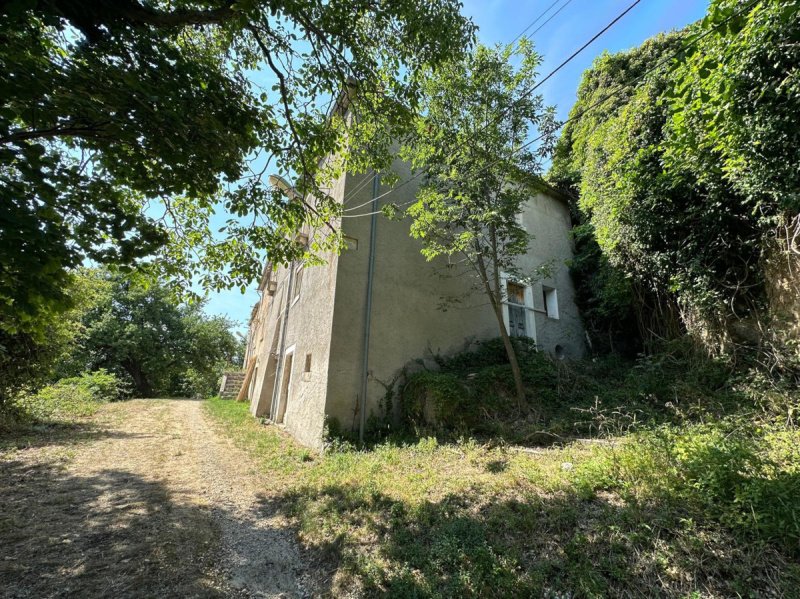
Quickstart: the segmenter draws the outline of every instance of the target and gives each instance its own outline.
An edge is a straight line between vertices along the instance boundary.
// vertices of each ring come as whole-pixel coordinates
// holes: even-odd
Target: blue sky
[[[633,47],[657,33],[681,28],[701,18],[707,9],[708,0],[643,0],[619,22],[543,85],[539,90],[548,104],[557,106],[559,118],[565,118],[574,102],[581,73],[590,66],[593,59],[605,50],[615,52]],[[562,10],[533,37],[536,49],[545,57],[540,73],[548,73],[604,27],[631,4],[633,0],[562,0],[528,31],[533,31],[562,6]],[[508,43],[517,37],[536,17],[553,4],[554,0],[462,0],[464,4],[463,13],[471,17],[479,27],[478,38],[484,44]],[[243,332],[252,307],[258,299],[254,284],[244,295],[238,290],[210,294],[206,309],[209,313],[224,315],[239,323]]]

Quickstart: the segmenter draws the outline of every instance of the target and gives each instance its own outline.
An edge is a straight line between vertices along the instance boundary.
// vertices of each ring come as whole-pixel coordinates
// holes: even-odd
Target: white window
[[[296,268],[294,277],[293,286],[293,299],[292,304],[296,303],[299,299],[302,287],[303,275],[304,270],[302,265]]]
[[[549,318],[558,319],[559,317],[557,290],[551,287],[543,286],[543,297],[546,313]]]
[[[534,298],[533,287],[511,279],[506,273],[501,273],[501,281],[503,292],[503,317],[509,336],[526,337],[536,340],[536,321],[534,311]]]
[[[511,336],[525,337],[529,335],[527,329],[527,320],[525,304],[525,287],[516,283],[510,281],[507,282],[508,322],[508,329]]]

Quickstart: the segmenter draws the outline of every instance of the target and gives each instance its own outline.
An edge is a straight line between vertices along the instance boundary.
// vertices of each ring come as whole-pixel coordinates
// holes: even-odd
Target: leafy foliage
[[[673,35],[655,37],[631,52],[602,56],[584,76],[572,115],[578,117],[566,125],[554,162],[551,178],[578,191],[580,208],[587,216],[608,265],[627,279],[641,328],[647,338],[676,337],[687,329],[714,351],[729,351],[738,345],[758,345],[766,306],[764,264],[779,226],[791,224],[797,215],[797,105],[797,46],[799,3],[764,2],[749,7],[734,0],[715,0],[705,20]],[[619,275],[595,279],[596,306],[613,303],[623,286]],[[661,66],[673,55],[679,56],[668,69]],[[643,81],[635,86],[629,84],[643,75]]]
[[[85,331],[82,318],[109,293],[109,282],[100,272],[92,270],[81,270],[70,274],[60,292],[67,297],[71,308],[63,312],[56,310],[44,310],[27,331],[9,332],[0,327],[0,411],[12,396],[22,391],[31,392],[44,384],[62,377],[74,376],[82,371],[84,366],[73,361],[75,347],[81,342]]]
[[[222,317],[208,317],[202,311],[202,304],[176,305],[168,289],[162,285],[138,278],[110,274],[106,277],[110,285],[109,294],[100,298],[84,316],[82,322],[85,332],[79,344],[73,351],[73,361],[86,369],[105,368],[132,382],[136,396],[214,394],[222,369],[241,360],[241,343],[231,331],[232,323]]]
[[[83,372],[105,369],[130,385],[133,394],[149,396],[156,394],[186,396],[198,394],[208,396],[216,391],[222,369],[240,364],[243,352],[243,340],[232,332],[233,323],[222,317],[210,317],[204,313],[202,303],[178,304],[169,289],[142,276],[125,275],[98,268],[70,272],[70,284],[65,290],[73,307],[65,313],[48,312],[49,320],[39,319],[37,334],[0,332],[0,372],[3,376],[0,391],[0,411],[10,409],[10,401],[21,394],[31,396],[45,384],[76,376]]]
[[[49,421],[68,421],[77,417],[91,416],[104,403],[118,400],[128,394],[129,390],[128,386],[114,375],[104,370],[82,373],[80,376],[62,379],[55,383],[44,387],[35,393],[23,394],[15,399],[13,408],[19,418],[36,422]]]
[[[417,169],[424,169],[425,177],[414,203],[406,211],[412,218],[411,235],[423,242],[422,254],[429,260],[443,257],[466,266],[452,270],[473,274],[475,287],[489,300],[509,356],[520,403],[524,402],[524,392],[516,358],[502,318],[502,303],[506,295],[502,282],[504,274],[519,279],[530,279],[535,273],[521,273],[515,258],[527,252],[531,237],[516,219],[524,203],[532,194],[532,182],[541,169],[541,160],[553,132],[553,110],[545,106],[542,97],[531,93],[541,59],[526,39],[518,47],[492,48],[480,46],[464,60],[446,65],[423,83],[423,116],[416,124],[416,133],[400,153]],[[532,129],[542,131],[546,141],[540,148],[532,149],[523,145]],[[518,68],[511,64],[517,58]]]
[[[740,15],[735,14],[741,3],[730,0],[717,0],[711,4],[708,14],[698,27],[700,33],[725,23],[723,27],[704,39],[701,45],[691,48],[684,60],[676,65],[670,76],[673,83],[668,99],[673,115],[669,123],[669,143],[666,156],[671,167],[689,170],[701,184],[722,178],[746,203],[749,209],[767,220],[783,212],[795,215],[800,211],[800,130],[797,124],[797,113],[800,108],[800,49],[797,44],[800,33],[800,3],[795,0],[759,3],[752,10]]]
[[[44,312],[68,308],[68,272],[90,259],[96,263],[129,266],[145,263],[154,271],[169,276],[176,290],[188,291],[194,278],[210,289],[244,286],[259,275],[265,250],[273,261],[293,259],[299,250],[284,238],[306,220],[323,227],[338,210],[322,192],[326,180],[340,172],[341,164],[318,161],[335,152],[354,169],[387,165],[387,140],[408,122],[415,108],[420,71],[460,54],[475,29],[460,13],[456,0],[372,2],[306,0],[294,2],[254,0],[77,2],[73,0],[17,0],[2,3],[0,14],[0,206],[0,326],[11,333],[30,330]],[[299,196],[318,195],[311,203],[290,203],[260,180],[270,164],[286,177],[297,175]],[[353,120],[328,109],[343,90]],[[210,220],[218,210],[229,217],[218,232]]]

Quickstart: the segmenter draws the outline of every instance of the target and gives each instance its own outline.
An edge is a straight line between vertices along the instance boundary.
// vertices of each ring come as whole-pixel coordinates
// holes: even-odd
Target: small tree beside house
[[[531,185],[542,171],[542,160],[554,143],[555,124],[554,109],[545,106],[542,96],[532,94],[541,58],[524,38],[517,47],[478,47],[464,60],[448,64],[423,82],[423,106],[414,137],[402,146],[402,156],[426,175],[414,202],[406,212],[412,217],[411,234],[423,242],[422,254],[429,260],[444,256],[451,262],[462,263],[475,279],[474,290],[484,293],[492,307],[513,373],[517,399],[521,408],[525,399],[521,370],[503,315],[503,302],[508,300],[505,280],[527,282],[537,273],[519,271],[515,258],[525,254],[532,239],[517,219],[523,205],[531,196]],[[531,139],[538,139],[536,144],[528,145]]]

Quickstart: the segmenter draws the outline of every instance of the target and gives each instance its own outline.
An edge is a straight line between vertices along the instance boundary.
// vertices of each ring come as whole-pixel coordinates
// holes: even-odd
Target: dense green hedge
[[[584,242],[576,260],[579,294],[591,331],[602,344],[601,334],[618,331],[620,319],[627,318],[625,300],[636,308],[640,333],[648,340],[675,337],[689,331],[711,351],[730,351],[774,341],[770,328],[765,263],[780,246],[777,240],[793,236],[800,205],[800,17],[800,1],[759,2],[751,6],[737,0],[713,0],[706,18],[682,31],[653,38],[631,51],[599,57],[584,75],[570,121],[564,128],[550,175],[552,181],[575,195],[585,222],[578,235],[594,234],[603,254],[591,256],[596,247]]]

